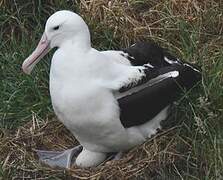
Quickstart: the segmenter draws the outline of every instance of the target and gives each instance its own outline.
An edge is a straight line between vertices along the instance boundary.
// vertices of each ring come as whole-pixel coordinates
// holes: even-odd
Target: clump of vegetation
[[[222,10],[223,6],[221,0],[209,0],[205,1],[193,0],[166,1],[146,0],[134,0],[118,1],[101,0],[85,1],[81,0],[73,1],[65,1],[51,0],[46,2],[41,0],[37,1],[32,0],[28,2],[16,1],[11,2],[4,0],[0,2],[0,37],[1,41],[0,50],[0,103],[0,179],[20,179],[49,178],[66,179],[74,177],[84,179],[90,178],[111,179],[117,178],[160,179],[223,179],[223,134],[222,130],[223,108],[223,18]],[[128,46],[136,41],[151,39],[168,49],[180,58],[200,65],[203,73],[203,80],[193,91],[186,94],[177,103],[171,117],[165,123],[162,131],[142,145],[130,151],[119,161],[113,161],[105,163],[96,168],[84,169],[73,167],[69,172],[58,169],[53,169],[40,164],[35,156],[34,148],[63,149],[73,146],[76,142],[73,136],[55,119],[50,103],[48,88],[48,74],[51,54],[44,61],[37,66],[32,76],[27,76],[22,73],[21,68],[22,62],[34,48],[43,30],[46,19],[54,12],[63,9],[68,9],[79,13],[86,21],[90,27],[92,38],[92,45],[98,49],[117,49]]]

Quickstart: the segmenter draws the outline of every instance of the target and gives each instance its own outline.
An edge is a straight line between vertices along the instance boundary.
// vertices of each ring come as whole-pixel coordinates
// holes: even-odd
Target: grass
[[[100,0],[88,1],[61,1],[53,0],[46,2],[40,0],[36,1],[22,2],[0,0],[0,38],[1,42],[0,49],[0,101],[0,160],[0,179],[20,179],[24,178],[67,179],[74,177],[83,179],[89,177],[100,178],[118,178],[159,179],[223,179],[223,173],[223,91],[223,17],[222,13],[223,5],[220,0],[194,1],[184,0],[176,1],[154,0],[104,1]],[[48,168],[39,164],[33,153],[32,148],[43,147],[62,149],[73,145],[76,141],[64,128],[61,124],[54,120],[54,114],[50,102],[48,87],[49,64],[52,54],[46,57],[44,61],[37,65],[32,76],[24,75],[21,71],[21,64],[34,48],[44,28],[45,21],[49,15],[60,9],[69,9],[80,13],[90,26],[93,46],[99,49],[115,49],[128,46],[136,41],[152,39],[164,47],[168,48],[175,55],[190,62],[198,63],[202,67],[203,79],[200,85],[178,101],[171,118],[160,133],[141,146],[132,150],[119,162],[112,162],[93,169],[80,169],[76,167],[69,171]],[[55,145],[55,132],[58,138]]]

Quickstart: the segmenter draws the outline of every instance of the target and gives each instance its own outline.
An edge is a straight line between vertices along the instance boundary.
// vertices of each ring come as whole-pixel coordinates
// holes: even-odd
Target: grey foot
[[[83,148],[81,145],[79,145],[75,147],[67,150],[61,151],[49,151],[39,150],[35,150],[38,156],[40,161],[52,167],[70,168],[73,163],[73,157],[79,155],[79,154]]]

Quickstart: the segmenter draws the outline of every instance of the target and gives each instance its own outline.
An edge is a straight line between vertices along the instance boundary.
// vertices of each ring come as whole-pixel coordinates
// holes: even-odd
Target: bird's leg
[[[106,157],[107,157],[107,153],[99,152],[95,152],[87,150],[88,149],[83,148],[82,152],[78,155],[75,162],[77,166],[82,167],[91,167],[96,166],[100,164],[105,161]]]
[[[61,151],[51,151],[39,150],[35,150],[38,156],[40,161],[52,167],[70,168],[73,163],[72,161],[74,156],[78,156],[78,155],[81,151],[84,148],[80,145],[79,145],[75,147],[67,150]]]
[[[119,152],[114,156],[112,160],[120,160],[122,158],[123,154],[123,152],[121,151]]]
[[[114,153],[110,154],[106,160],[106,162],[113,160],[120,160],[122,158],[123,154],[123,152],[121,151],[117,153]]]

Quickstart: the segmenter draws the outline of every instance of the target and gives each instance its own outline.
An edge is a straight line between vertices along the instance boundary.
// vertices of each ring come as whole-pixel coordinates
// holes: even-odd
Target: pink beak
[[[22,65],[23,72],[27,74],[30,74],[35,65],[49,52],[50,48],[50,42],[47,38],[46,34],[44,33],[41,38],[36,48],[31,55],[27,58],[25,60]]]

